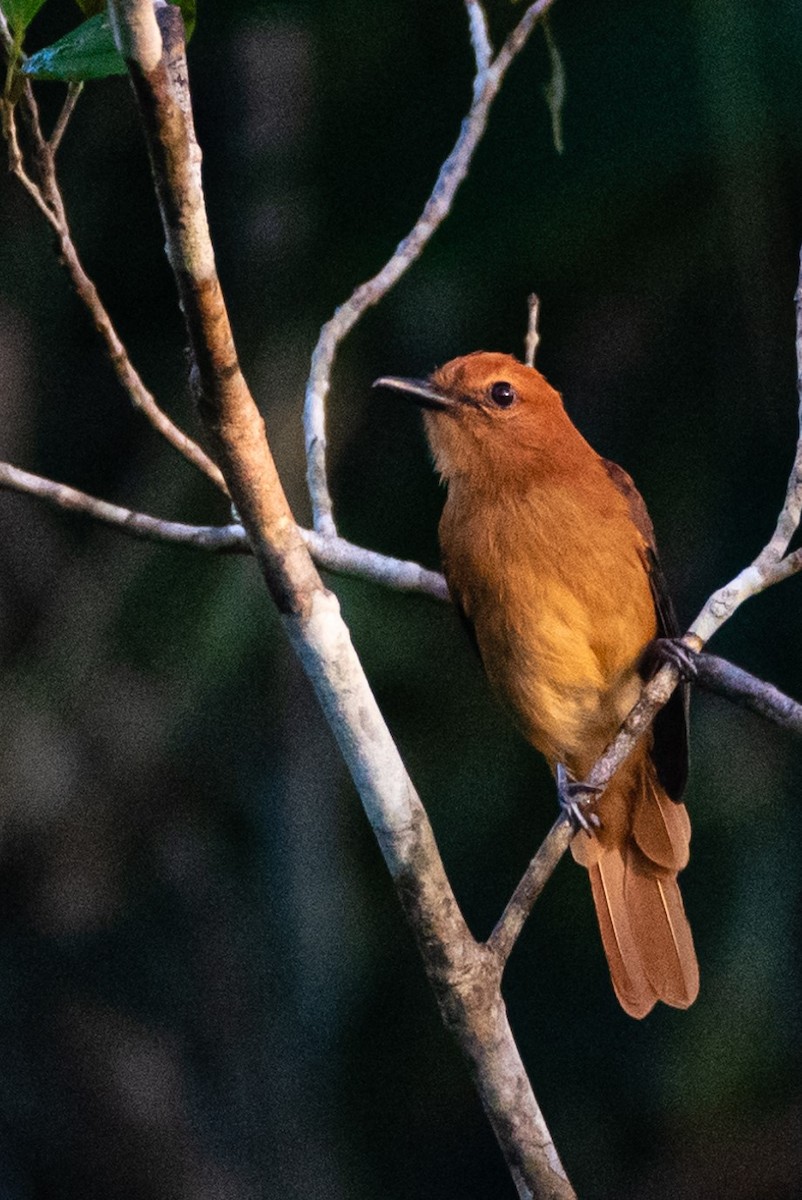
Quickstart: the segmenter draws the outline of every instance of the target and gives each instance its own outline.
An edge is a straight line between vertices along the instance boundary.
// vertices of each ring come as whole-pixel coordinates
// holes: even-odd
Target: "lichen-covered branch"
[[[459,1041],[521,1197],[548,1197],[565,1200],[573,1196],[514,1044],[500,992],[495,958],[471,937],[446,877],[429,822],[371,692],[333,595],[324,588],[290,511],[267,442],[264,425],[240,369],[209,236],[200,173],[200,153],[194,134],[179,9],[170,5],[153,9],[152,0],[109,0],[121,50],[127,61],[145,132],[165,232],[168,257],[176,279],[195,365],[199,411],[225,479],[288,635],[309,678],[346,761],[420,947],[443,1017]],[[164,49],[153,64],[154,39],[160,38]]]
[[[494,59],[488,35],[485,15],[480,0],[466,0],[475,65],[472,102],[453,149],[441,166],[434,188],[412,230],[398,245],[390,258],[378,273],[357,288],[322,328],[312,356],[305,401],[304,420],[308,483],[316,530],[329,536],[336,533],[327,469],[326,403],[330,388],[332,367],[340,344],[368,308],[382,299],[416,260],[451,210],[456,192],[468,173],[476,149],[485,131],[490,110],[510,65],[522,48],[539,18],[549,10],[555,0],[538,0],[529,7]]]

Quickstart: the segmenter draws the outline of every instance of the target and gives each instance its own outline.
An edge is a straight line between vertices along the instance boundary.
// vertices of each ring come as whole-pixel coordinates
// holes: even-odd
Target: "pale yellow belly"
[[[551,580],[542,593],[530,591],[530,604],[524,609],[514,605],[477,604],[475,624],[482,659],[492,684],[513,711],[526,737],[553,763],[562,762],[580,779],[606,746],[637,699],[640,683],[636,665],[648,639],[632,631],[640,622],[633,620],[633,614],[611,609],[600,595],[598,604],[590,607],[557,581]]]

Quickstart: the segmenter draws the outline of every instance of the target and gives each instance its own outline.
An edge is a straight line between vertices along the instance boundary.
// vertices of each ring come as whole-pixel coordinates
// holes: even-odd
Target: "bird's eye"
[[[507,408],[511,406],[517,398],[515,390],[509,382],[505,381],[498,381],[493,384],[490,390],[490,395],[493,402],[497,407],[503,408]]]

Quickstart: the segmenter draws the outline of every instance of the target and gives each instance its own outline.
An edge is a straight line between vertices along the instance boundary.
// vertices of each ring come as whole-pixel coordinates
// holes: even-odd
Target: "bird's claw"
[[[684,680],[689,681],[695,680],[697,675],[696,653],[679,638],[657,638],[648,649],[660,663],[668,663],[674,666]]]
[[[602,826],[598,814],[589,807],[601,790],[599,787],[576,781],[571,778],[563,764],[557,764],[557,787],[560,806],[575,830],[582,829],[590,836]]]

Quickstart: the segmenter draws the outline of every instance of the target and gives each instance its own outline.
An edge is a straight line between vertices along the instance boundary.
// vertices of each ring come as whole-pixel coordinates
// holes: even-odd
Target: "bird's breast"
[[[513,711],[525,735],[553,763],[562,761],[580,778],[599,755],[635,701],[640,687],[637,665],[644,646],[655,636],[656,618],[639,535],[614,497],[590,510],[587,501],[573,487],[564,486],[472,505],[450,495],[440,524],[444,566],[452,593],[474,628],[481,657],[491,682]]]

